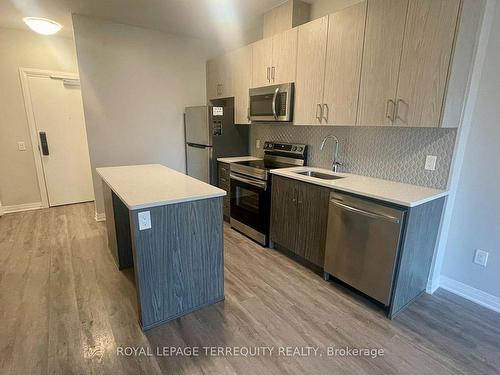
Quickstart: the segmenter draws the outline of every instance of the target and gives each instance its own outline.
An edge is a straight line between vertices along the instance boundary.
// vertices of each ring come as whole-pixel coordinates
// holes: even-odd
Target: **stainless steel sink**
[[[342,177],[314,171],[304,171],[302,172],[293,172],[295,173],[306,176],[322,179],[327,180],[334,180],[344,178]]]

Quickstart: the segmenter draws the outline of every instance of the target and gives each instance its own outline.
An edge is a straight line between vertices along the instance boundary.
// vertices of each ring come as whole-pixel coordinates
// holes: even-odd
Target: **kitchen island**
[[[134,267],[140,325],[145,330],[224,299],[223,231],[222,202],[225,191],[158,164],[97,168],[97,173],[102,177],[109,248],[119,269]]]

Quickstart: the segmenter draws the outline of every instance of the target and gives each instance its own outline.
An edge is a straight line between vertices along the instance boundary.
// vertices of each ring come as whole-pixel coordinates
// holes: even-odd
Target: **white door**
[[[77,80],[71,80],[55,79],[48,76],[28,76],[29,90],[32,110],[37,133],[49,205],[54,206],[94,200],[90,162],[80,87]],[[40,132],[45,132],[48,149],[48,155],[44,155],[40,139]]]

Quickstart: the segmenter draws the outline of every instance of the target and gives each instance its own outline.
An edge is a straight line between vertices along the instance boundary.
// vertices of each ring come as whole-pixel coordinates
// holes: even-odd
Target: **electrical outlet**
[[[426,157],[425,166],[425,170],[429,170],[434,171],[436,168],[437,156],[429,155]]]
[[[256,148],[259,149],[260,149],[261,145],[261,141],[260,140],[256,140]]]
[[[18,144],[18,150],[21,151],[26,151],[26,146],[24,141],[19,141]]]
[[[149,211],[138,212],[139,230],[151,229],[151,222],[150,211]]]
[[[474,263],[484,267],[486,267],[489,253],[485,251],[478,249],[476,249],[474,259]]]

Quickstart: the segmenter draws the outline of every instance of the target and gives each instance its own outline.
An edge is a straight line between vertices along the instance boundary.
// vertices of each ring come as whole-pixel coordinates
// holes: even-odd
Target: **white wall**
[[[25,109],[20,80],[19,67],[71,72],[77,72],[76,55],[73,40],[56,36],[43,36],[27,31],[0,28],[0,200],[3,206],[13,206],[36,203],[41,201]],[[17,141],[24,141],[26,145],[26,151],[17,151]]]
[[[74,30],[91,161],[93,172],[97,213],[104,213],[101,183],[95,172],[95,167],[155,163],[160,163],[180,171],[185,171],[183,111],[186,106],[206,104],[205,63],[210,51],[209,42],[171,35],[151,30],[75,15],[73,19]]]
[[[473,114],[471,127],[467,143],[457,191],[445,256],[441,273],[445,277],[455,280],[500,298],[500,131],[500,7],[497,0],[496,8],[482,72],[476,104]],[[487,268],[472,263],[475,249],[490,251]]]

